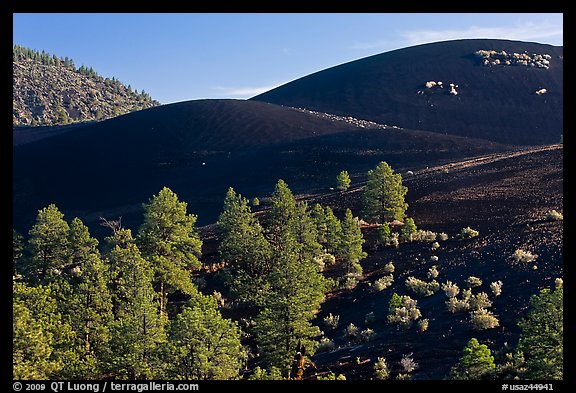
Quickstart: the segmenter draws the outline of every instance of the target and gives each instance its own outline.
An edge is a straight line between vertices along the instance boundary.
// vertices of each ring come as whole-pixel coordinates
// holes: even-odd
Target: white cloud
[[[263,93],[276,87],[280,86],[280,84],[273,85],[254,87],[223,87],[219,86],[214,88],[214,90],[219,91],[218,95],[222,97],[245,98],[249,98],[259,94]]]
[[[473,26],[462,29],[423,29],[417,30],[397,31],[393,38],[389,39],[355,43],[351,48],[359,50],[391,50],[420,44],[458,39],[479,38],[504,39],[523,41],[531,41],[547,43],[552,41],[556,45],[563,45],[563,25],[545,20],[536,22],[530,21],[523,23],[517,23],[510,26],[495,26],[491,27],[477,26]]]
[[[540,22],[529,22],[512,26],[490,27],[474,26],[464,29],[426,30],[416,30],[400,32],[400,35],[406,40],[408,45],[414,45],[432,42],[468,38],[484,38],[505,39],[525,41],[547,41],[552,38],[563,40],[563,26],[546,21]]]

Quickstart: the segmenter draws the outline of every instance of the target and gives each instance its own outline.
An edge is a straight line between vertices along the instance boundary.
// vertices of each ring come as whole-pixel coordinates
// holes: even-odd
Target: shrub
[[[413,353],[411,353],[407,355],[404,355],[400,361],[400,364],[402,368],[405,373],[410,373],[415,370],[417,369],[418,365],[413,359],[412,357]]]
[[[356,326],[352,323],[351,323],[346,327],[345,332],[345,337],[350,338],[355,338],[358,334],[359,330],[357,326]]]
[[[558,288],[563,288],[563,279],[561,278],[556,278],[555,281],[555,287]]]
[[[260,205],[260,201],[259,198],[255,197],[252,200],[252,206],[258,206]]]
[[[421,313],[417,306],[417,301],[412,299],[408,296],[401,296],[402,305],[398,307],[390,307],[389,315],[387,319],[389,323],[396,323],[401,325],[405,327],[410,327],[413,321],[417,320],[421,317]],[[391,298],[391,304],[393,301]]]
[[[393,282],[394,278],[392,274],[390,274],[382,277],[374,282],[373,286],[374,290],[379,291],[381,291],[387,288],[393,284]]]
[[[493,282],[490,284],[490,288],[494,296],[498,296],[501,294],[502,290],[503,283],[499,280],[500,281]]]
[[[416,226],[413,218],[408,217],[404,220],[404,224],[401,229],[400,232],[402,236],[402,238],[406,241],[411,241],[413,240],[413,236],[415,235],[417,231],[417,227]]]
[[[358,340],[362,343],[370,342],[371,341],[375,339],[376,335],[373,329],[368,328],[366,329],[361,331],[358,337]]]
[[[485,292],[481,292],[479,293],[471,296],[469,301],[471,309],[474,310],[485,309],[491,307],[492,303],[489,298],[487,294]]]
[[[430,261],[434,262],[438,262],[439,260],[438,256],[434,255],[430,256]]]
[[[419,229],[412,236],[412,240],[414,241],[429,242],[431,243],[435,241],[437,237],[436,233],[432,231]]]
[[[385,358],[381,357],[378,357],[377,361],[374,366],[374,370],[375,378],[379,380],[385,380],[389,378],[389,371]]]
[[[385,265],[384,270],[385,273],[393,273],[395,271],[395,267],[392,261],[390,261]]]
[[[450,281],[445,282],[447,283],[442,284],[442,289],[446,295],[447,297],[452,298],[458,295],[460,291],[459,287],[455,284]]]
[[[533,254],[529,251],[525,251],[521,249],[517,249],[513,254],[512,257],[516,263],[528,263],[532,262],[536,260],[538,256],[537,254]]]
[[[470,288],[472,288],[477,287],[482,285],[482,280],[479,278],[474,276],[470,276],[466,281],[467,286]]]
[[[346,379],[345,375],[339,373],[337,377],[333,372],[330,372],[330,373],[323,377],[324,376],[317,376],[317,380],[346,380]]]
[[[563,220],[563,214],[555,210],[552,210],[548,212],[546,216],[546,220],[551,221],[559,221]]]
[[[433,266],[429,268],[428,273],[428,278],[434,279],[438,277],[439,273],[439,272],[436,265],[433,265]]]
[[[479,235],[479,231],[475,230],[468,226],[468,227],[462,229],[460,235],[462,238],[467,239],[476,237]]]
[[[335,256],[329,253],[323,253],[325,254],[315,256],[313,259],[317,263],[320,270],[321,271],[323,271],[326,265],[333,265],[337,262]]]
[[[424,281],[411,276],[406,279],[405,284],[407,288],[416,294],[424,297],[432,295],[439,290],[440,286],[437,281],[433,280],[429,282]]]
[[[470,322],[474,330],[484,330],[492,328],[499,326],[499,322],[497,318],[489,311],[485,309],[481,308],[481,309],[474,311],[470,313]]]
[[[365,315],[365,324],[368,324],[366,325],[373,323],[375,320],[375,316],[374,312],[370,312]]]
[[[445,241],[449,238],[447,234],[443,232],[442,232],[437,235],[437,239],[441,241]]]
[[[354,274],[347,274],[346,276],[342,278],[342,287],[346,289],[350,290],[354,289],[357,285],[358,283],[358,279],[356,275]]]
[[[471,307],[468,299],[458,299],[455,297],[450,297],[445,303],[447,307],[448,311],[454,314],[459,312],[468,311]]]
[[[418,322],[418,331],[423,332],[428,330],[429,325],[429,321],[426,317],[426,319],[422,319],[419,321]]]
[[[440,246],[440,244],[436,241],[434,241],[431,246],[431,250],[433,251],[437,250]]]
[[[317,349],[317,353],[324,352],[328,352],[332,351],[335,347],[334,341],[326,337],[322,337],[318,345]]]
[[[391,245],[396,248],[400,247],[399,246],[399,234],[395,232],[396,233],[392,233],[390,240],[390,245]]]
[[[339,315],[334,315],[330,312],[329,315],[325,317],[324,318],[323,320],[325,325],[328,330],[333,330],[337,328],[339,323]]]
[[[223,293],[221,293],[217,291],[213,291],[213,296],[216,300],[219,307],[223,307],[225,303],[225,300],[222,294]]]

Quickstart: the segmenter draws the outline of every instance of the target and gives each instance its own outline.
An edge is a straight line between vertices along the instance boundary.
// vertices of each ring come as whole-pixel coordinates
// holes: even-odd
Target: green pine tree
[[[552,380],[563,379],[563,287],[554,290],[544,289],[538,294],[532,296],[530,303],[531,307],[526,317],[520,320],[519,325],[522,330],[518,344],[518,350],[523,353],[526,361],[526,369],[525,378],[530,379]]]
[[[218,305],[213,296],[206,296],[196,292],[179,315],[171,322],[169,331],[170,359],[169,376],[174,379],[195,380],[220,380],[237,379],[246,355],[240,341],[241,334],[236,322],[223,318],[218,309]]]
[[[69,225],[63,218],[64,216],[53,203],[47,207],[40,210],[36,219],[36,222],[29,232],[29,237],[27,248],[30,256],[22,273],[32,282],[40,282],[44,283],[48,282],[55,277],[60,275],[64,267],[68,265],[70,261],[68,233],[69,233]]]
[[[411,241],[412,239],[412,235],[416,233],[417,232],[417,228],[413,219],[409,217],[404,220],[404,224],[401,229],[400,232],[403,239],[407,241]]]
[[[337,179],[337,189],[341,191],[345,191],[350,187],[351,181],[349,175],[347,171],[343,170],[338,175],[336,181]]]
[[[229,270],[227,281],[233,295],[238,298],[258,305],[267,291],[267,284],[266,279],[271,269],[272,261],[272,250],[264,235],[264,231],[259,222],[253,215],[246,199],[236,193],[233,188],[229,188],[224,201],[224,208],[218,219],[218,227],[221,232],[219,239],[219,255],[226,263]]]
[[[112,356],[109,361],[111,369],[115,372],[117,377],[131,379],[150,379],[162,377],[164,367],[159,357],[160,351],[166,341],[165,326],[166,320],[159,314],[159,303],[152,285],[154,274],[152,267],[142,256],[138,248],[132,239],[129,229],[119,229],[110,240],[116,244],[107,257],[113,273],[111,281],[115,303],[115,320],[111,327],[110,349]]]
[[[362,268],[360,264],[360,260],[364,259],[368,254],[362,250],[362,244],[365,242],[357,219],[353,217],[352,213],[350,209],[346,209],[345,215],[341,225],[342,227],[342,235],[341,240],[340,255],[346,268],[347,273],[358,274],[362,274]]]
[[[316,226],[317,238],[318,243],[322,244],[326,244],[327,240],[326,236],[327,234],[327,229],[326,214],[323,207],[320,204],[316,203],[313,207],[310,213],[311,217],[313,221]]]
[[[495,370],[495,366],[494,359],[489,348],[485,344],[480,344],[476,338],[472,338],[464,349],[463,351],[463,355],[460,359],[458,366],[451,371],[451,379],[463,379],[468,380],[489,379]]]
[[[19,234],[16,230],[13,230],[13,276],[15,277],[19,275],[22,269],[24,246],[23,236]]]
[[[408,188],[402,185],[402,176],[398,173],[394,173],[393,169],[385,162],[380,162],[376,168],[368,171],[368,180],[363,193],[364,214],[366,218],[375,222],[383,223],[389,220],[402,220],[408,207],[404,199]]]
[[[167,295],[176,291],[180,291],[187,294],[191,294],[194,288],[191,278],[191,271],[201,268],[201,263],[198,259],[201,253],[202,242],[194,227],[198,216],[187,214],[187,204],[178,200],[177,195],[165,186],[159,193],[152,198],[148,204],[144,204],[144,222],[140,228],[138,235],[138,243],[144,257],[150,261],[154,270],[154,283],[160,295],[160,312],[164,316],[166,307]]]
[[[326,207],[325,210],[326,240],[326,248],[327,252],[333,255],[342,255],[342,248],[341,242],[342,238],[342,225],[340,221],[334,214],[330,207]]]

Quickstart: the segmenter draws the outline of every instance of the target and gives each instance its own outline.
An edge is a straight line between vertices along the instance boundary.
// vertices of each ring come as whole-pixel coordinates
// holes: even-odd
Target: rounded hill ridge
[[[503,143],[532,145],[558,142],[563,129],[563,48],[544,44],[496,39],[464,39],[426,44],[395,50],[350,62],[311,74],[254,97],[251,100],[305,108],[311,110],[351,116],[386,124],[395,124],[402,127],[486,139]]]

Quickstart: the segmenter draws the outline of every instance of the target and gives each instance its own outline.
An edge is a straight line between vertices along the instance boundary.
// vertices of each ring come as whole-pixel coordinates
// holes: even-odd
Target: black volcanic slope
[[[123,216],[124,225],[140,225],[141,205],[164,186],[171,187],[181,198],[189,203],[189,211],[199,215],[199,224],[213,223],[221,209],[226,190],[230,186],[248,197],[269,195],[278,179],[283,178],[297,192],[314,192],[332,187],[339,170],[347,169],[354,179],[358,179],[383,159],[397,168],[418,166],[431,161],[447,160],[501,150],[507,147],[492,142],[419,131],[408,130],[322,116],[262,102],[231,100],[201,100],[162,106],[130,114],[102,122],[51,131],[45,129],[36,141],[29,134],[13,147],[14,203],[14,225],[17,230],[28,231],[38,210],[53,202],[71,219],[77,215],[94,228],[99,216],[110,217]]]
[[[515,41],[487,39],[472,39],[441,42],[410,47],[369,57],[334,67],[309,75],[252,98],[255,100],[355,117],[408,128],[475,137],[511,144],[538,144],[557,143],[563,130],[563,47]],[[482,65],[482,59],[474,54],[479,50],[504,51],[508,54],[551,55],[549,69],[520,65]],[[425,87],[427,81],[443,81],[443,89]],[[458,84],[457,95],[450,95],[449,83]],[[538,89],[547,89],[547,94],[535,94]]]

